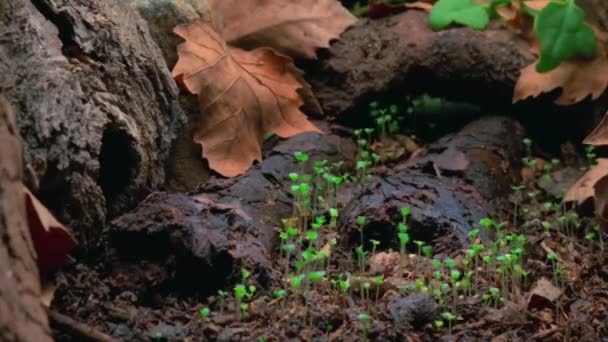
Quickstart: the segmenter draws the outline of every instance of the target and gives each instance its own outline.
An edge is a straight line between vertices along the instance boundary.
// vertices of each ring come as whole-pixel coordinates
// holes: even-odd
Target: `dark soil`
[[[605,320],[608,307],[608,275],[603,248],[597,236],[585,238],[595,223],[585,218],[575,218],[571,227],[560,223],[560,216],[574,215],[560,206],[545,209],[544,202],[559,202],[555,188],[567,188],[572,179],[563,179],[560,174],[578,174],[584,163],[577,155],[559,155],[565,162],[553,171],[552,181],[547,183],[542,171],[526,168],[518,161],[524,156],[521,129],[510,119],[489,117],[482,119],[410,156],[406,155],[372,169],[373,179],[344,186],[340,200],[341,219],[336,230],[325,225],[320,231],[322,244],[337,239],[324,278],[311,292],[293,292],[288,276],[295,273],[292,260],[289,274],[284,274],[285,262],[278,248],[279,219],[291,216],[291,197],[287,174],[301,169],[292,159],[293,151],[304,150],[315,160],[343,158],[349,166],[354,159],[348,131],[334,126],[329,136],[307,135],[283,142],[269,142],[265,161],[243,177],[229,181],[214,179],[194,195],[153,194],[133,212],[115,220],[107,232],[106,249],[69,267],[57,276],[58,288],[52,309],[124,341],[192,341],[207,340],[230,341],[327,341],[434,341],[438,340],[547,341],[597,341],[606,335]],[[433,258],[454,258],[460,270],[465,271],[462,261],[470,244],[496,242],[496,230],[471,240],[469,233],[484,216],[505,223],[504,236],[517,232],[526,236],[522,265],[529,274],[516,285],[507,285],[503,300],[496,304],[483,300],[490,288],[502,284],[498,273],[480,269],[470,293],[460,288],[455,302],[438,300],[415,284],[421,281],[428,287],[438,287],[429,258],[417,255],[414,242],[407,245],[410,257],[400,258],[396,227],[400,220],[399,209],[411,207],[411,240],[421,240],[433,248]],[[241,267],[252,272],[244,283],[256,286],[256,292],[249,302],[247,317],[239,317],[233,295],[233,287],[241,282]],[[356,216],[367,216],[363,244],[372,257],[362,271],[358,267],[354,250],[360,242]],[[446,310],[458,315],[450,335],[446,323],[440,330],[434,326]],[[55,331],[57,341],[81,341],[83,336],[64,327]],[[343,293],[331,283],[350,272],[351,290]],[[546,256],[555,252],[562,273],[554,280],[554,267]],[[382,286],[371,285],[368,296],[361,286],[382,274]],[[279,300],[273,293],[284,287],[288,294]],[[200,318],[200,309],[209,307],[210,317]],[[361,313],[371,317],[363,332]],[[380,242],[372,253],[372,238]],[[524,182],[525,190],[510,189]],[[544,230],[542,222],[549,222],[550,228]],[[520,214],[513,214],[516,201]]]

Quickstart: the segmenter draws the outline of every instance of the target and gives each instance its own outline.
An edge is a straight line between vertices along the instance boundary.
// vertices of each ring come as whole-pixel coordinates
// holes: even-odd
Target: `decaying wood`
[[[0,234],[2,238],[0,244],[0,341],[10,342],[33,341],[52,341],[46,313],[40,299],[40,284],[37,266],[35,260],[35,254],[26,220],[25,198],[22,189],[22,168],[21,145],[14,116],[6,100],[0,96]]]
[[[122,216],[113,221],[110,230],[111,243],[123,254],[157,258],[167,254],[177,256],[176,275],[184,276],[188,283],[203,289],[221,285],[232,272],[236,272],[244,266],[262,273],[262,277],[273,278],[273,274],[263,274],[272,270],[268,252],[276,239],[275,228],[279,228],[281,219],[291,216],[292,209],[289,173],[300,170],[293,157],[294,151],[309,153],[311,160],[354,161],[356,149],[353,140],[333,134],[327,135],[309,132],[279,143],[267,153],[263,163],[256,166],[246,174],[236,179],[227,179],[212,178],[200,193],[188,196],[183,194],[157,193],[150,196],[133,212]],[[208,274],[215,274],[212,280]],[[197,268],[196,275],[191,272]]]
[[[270,257],[283,219],[292,215],[289,173],[301,170],[292,157],[295,151],[309,152],[312,160],[326,159],[352,161],[356,149],[353,139],[334,135],[304,134],[277,144],[262,163],[241,177],[229,180],[212,179],[202,192],[190,195],[159,193],[153,194],[133,212],[115,219],[110,229],[112,244],[121,254],[163,260],[167,260],[167,255],[175,255],[176,264],[170,265],[186,277],[188,283],[199,288],[219,287],[243,266],[256,271],[266,280],[273,279]],[[426,154],[398,165],[396,174],[364,185],[359,194],[353,193],[353,188],[346,188],[341,196],[343,212],[342,230],[347,232],[356,226],[354,222],[357,215],[367,215],[370,227],[365,228],[366,236],[385,242],[384,247],[394,247],[394,230],[400,207],[409,206],[413,211],[413,230],[423,239],[432,243],[454,239],[450,246],[456,248],[476,222],[496,208],[494,199],[510,191],[510,162],[519,158],[522,129],[511,118],[489,117],[467,126],[459,133],[446,137],[430,147]],[[199,270],[200,277],[193,275],[192,269]],[[215,274],[210,280],[208,274]]]
[[[389,96],[399,97],[412,92],[419,93],[429,92],[435,95],[480,104],[507,105],[511,103],[513,89],[521,68],[534,60],[527,45],[521,39],[505,30],[491,29],[482,32],[464,28],[453,28],[439,32],[432,31],[428,22],[428,12],[410,10],[401,14],[375,20],[363,19],[343,34],[341,38],[332,45],[324,59],[307,69],[306,78],[311,84],[326,114],[338,116],[366,107],[370,101]]]
[[[147,194],[164,182],[164,163],[169,153],[171,143],[183,117],[177,101],[177,88],[169,73],[161,53],[151,38],[146,24],[137,13],[118,0],[91,1],[87,0],[8,0],[0,2],[0,61],[0,92],[4,92],[17,110],[20,130],[25,140],[25,179],[30,189],[65,223],[79,232],[83,228],[97,230],[104,225],[106,218],[131,208]]]
[[[446,136],[428,147],[424,155],[405,162],[397,166],[390,175],[376,179],[368,185],[354,198],[343,212],[341,226],[352,233],[345,238],[356,242],[359,235],[356,222],[357,216],[366,216],[368,226],[363,230],[367,238],[379,240],[383,247],[398,248],[396,228],[401,219],[400,208],[409,207],[412,213],[409,222],[411,239],[425,241],[434,247],[435,252],[455,252],[468,240],[468,231],[477,228],[480,219],[500,211],[501,205],[509,205],[505,197],[512,191],[510,187],[516,175],[512,171],[522,155],[521,140],[524,136],[523,130],[517,122],[505,117],[485,117],[466,126],[458,133]]]

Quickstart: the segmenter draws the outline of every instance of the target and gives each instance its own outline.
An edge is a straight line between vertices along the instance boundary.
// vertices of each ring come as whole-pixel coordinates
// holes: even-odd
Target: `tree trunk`
[[[164,167],[175,133],[184,117],[177,101],[178,90],[170,74],[160,51],[150,36],[147,25],[136,12],[118,0],[2,0],[0,4],[0,62],[0,92],[5,93],[17,110],[21,134],[24,138],[25,182],[42,201],[65,223],[80,233],[104,226],[106,219],[133,207],[150,191],[162,185],[165,177]]]
[[[5,99],[0,96],[0,234],[2,238],[0,244],[0,341],[6,342],[19,341],[45,342],[51,340],[46,313],[40,301],[40,285],[37,267],[34,258],[34,249],[30,239],[30,235],[26,221],[25,210],[21,181],[22,171],[21,148],[14,117]]]

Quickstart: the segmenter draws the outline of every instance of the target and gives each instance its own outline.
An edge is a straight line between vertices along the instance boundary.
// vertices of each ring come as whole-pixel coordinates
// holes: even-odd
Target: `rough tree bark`
[[[29,341],[43,342],[52,341],[46,313],[40,301],[40,283],[32,244],[26,220],[25,205],[22,189],[22,170],[21,145],[18,135],[18,129],[15,123],[15,119],[6,100],[0,96],[0,234],[1,238],[0,243],[0,341],[6,342]]]
[[[82,228],[99,229],[107,219],[133,206],[146,194],[164,182],[164,163],[169,153],[170,146],[183,115],[177,101],[178,90],[168,71],[160,51],[151,38],[146,24],[137,13],[118,0],[2,0],[0,7],[0,92],[4,92],[17,110],[20,130],[25,140],[25,179],[27,184],[62,221],[78,231]]]

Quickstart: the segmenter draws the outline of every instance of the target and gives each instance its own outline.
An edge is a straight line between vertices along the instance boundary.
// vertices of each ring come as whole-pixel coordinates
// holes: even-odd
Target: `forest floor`
[[[308,212],[315,205],[303,201],[295,188],[295,216],[285,218],[282,229],[276,228],[276,246],[271,254],[273,280],[263,280],[255,269],[232,269],[226,281],[215,279],[218,273],[198,275],[208,279],[209,288],[199,289],[173,277],[169,260],[130,258],[120,254],[110,244],[67,268],[57,276],[58,288],[52,309],[121,340],[162,341],[286,341],[290,340],[325,341],[597,341],[608,333],[605,318],[608,313],[608,267],[605,261],[604,231],[585,207],[562,204],[564,182],[571,184],[590,163],[593,155],[563,154],[556,159],[535,157],[541,152],[527,139],[522,142],[525,156],[514,168],[510,194],[498,200],[497,210],[469,228],[464,245],[448,239],[418,241],[410,230],[411,208],[404,207],[399,211],[402,221],[391,227],[367,227],[363,216],[357,218],[358,226],[343,227],[337,219],[339,207],[335,211],[316,209],[317,215]],[[389,161],[381,166],[371,167],[361,176],[361,168],[350,170],[350,184],[389,177],[395,168]],[[81,341],[82,335],[60,328],[55,334],[58,341]],[[366,229],[377,229],[392,236],[374,240],[378,235]],[[362,142],[359,155],[369,146]],[[197,268],[188,269],[196,279]],[[381,146],[389,140],[379,140],[376,144]]]
[[[328,134],[309,133],[283,141],[271,136],[264,142],[264,160],[241,176],[230,179],[212,176],[208,183],[188,194],[154,193],[130,213],[114,219],[105,230],[101,245],[82,249],[76,261],[56,276],[57,288],[52,310],[87,325],[89,331],[55,323],[57,341],[80,341],[92,328],[120,340],[135,341],[478,341],[598,341],[608,334],[608,268],[605,261],[605,227],[594,219],[590,204],[563,203],[565,192],[595,161],[595,152],[560,140],[559,129],[549,132],[541,118],[542,134],[555,136],[551,147],[536,143],[537,135],[526,138],[515,119],[482,117],[478,106],[447,104],[458,113],[422,115],[421,108],[438,101],[424,97],[402,103],[399,84],[444,88],[449,93],[461,91],[479,102],[511,97],[512,76],[530,57],[530,46],[505,45],[477,32],[456,29],[445,36],[429,29],[425,12],[407,12],[393,19],[365,22],[346,32],[331,52],[334,59],[309,67],[306,74],[319,101],[341,112],[357,112],[371,100],[393,101],[399,104],[370,102],[369,113],[349,122],[348,113],[337,118],[344,127],[325,119],[314,123]],[[463,74],[491,76],[472,88]],[[447,38],[459,43],[463,48],[445,49]],[[492,62],[493,75],[485,64],[470,60]],[[573,132],[569,120],[560,127]],[[444,77],[448,82],[428,82]]]

